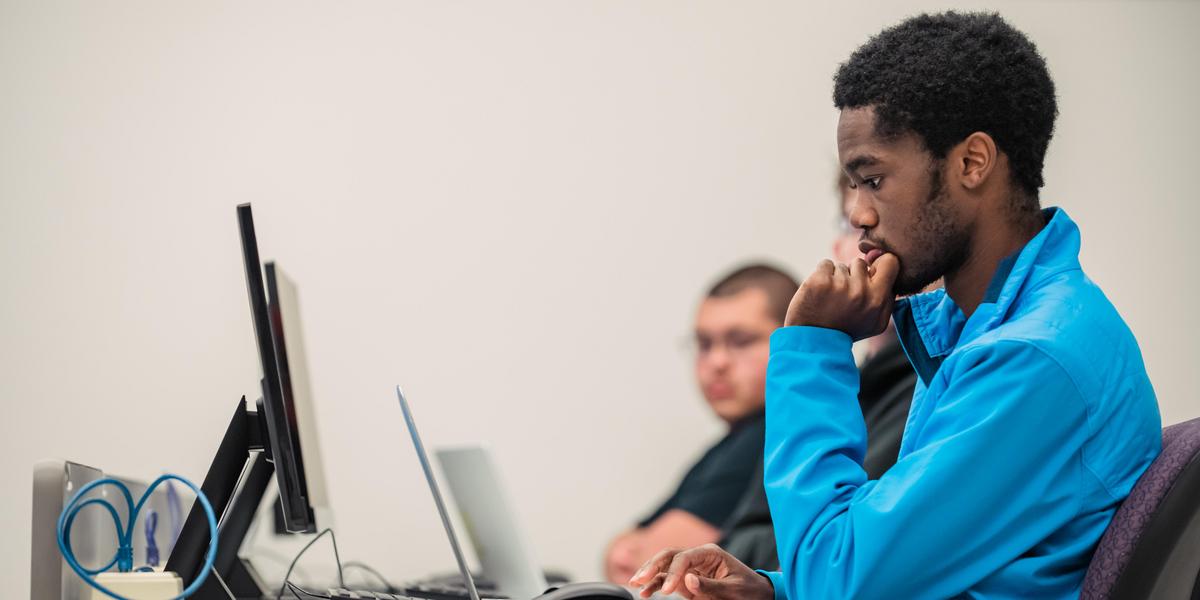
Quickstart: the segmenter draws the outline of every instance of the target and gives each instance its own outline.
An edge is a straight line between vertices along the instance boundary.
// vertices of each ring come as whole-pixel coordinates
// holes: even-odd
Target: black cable
[[[330,596],[313,593],[306,590],[297,585],[290,582],[285,582],[287,586],[297,598],[308,597],[328,600]]]
[[[347,561],[343,566],[345,569],[358,568],[363,570],[375,576],[384,586],[385,590],[389,593],[395,593],[398,589],[390,583],[388,579],[377,570],[366,564],[360,561]]]
[[[326,528],[319,533],[302,548],[293,560],[289,567],[278,592],[276,596],[276,600],[281,600],[285,588],[291,585],[289,579],[298,561],[309,548],[322,537],[328,533],[331,539],[333,547],[336,563],[337,561],[339,586],[345,588],[342,563],[341,563],[336,541],[336,537],[332,529]]]

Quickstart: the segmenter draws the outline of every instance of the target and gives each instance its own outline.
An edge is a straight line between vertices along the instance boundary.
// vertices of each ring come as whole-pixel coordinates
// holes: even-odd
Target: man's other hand
[[[774,600],[774,589],[769,580],[748,567],[716,545],[709,544],[687,550],[671,549],[661,551],[648,561],[630,580],[630,585],[641,586],[640,596],[647,599],[656,592],[665,595],[674,593],[691,600]]]
[[[605,564],[605,576],[608,581],[615,584],[622,584],[627,582],[641,564],[643,540],[643,536],[638,530],[634,529],[625,532],[615,538],[610,545],[606,553]]]
[[[899,262],[895,255],[886,253],[874,260],[870,267],[863,259],[857,259],[850,266],[826,260],[819,264],[814,272],[804,281],[791,302],[783,326],[815,326],[843,331],[856,341],[877,335],[885,330],[890,318],[895,298],[893,287],[899,272]]]

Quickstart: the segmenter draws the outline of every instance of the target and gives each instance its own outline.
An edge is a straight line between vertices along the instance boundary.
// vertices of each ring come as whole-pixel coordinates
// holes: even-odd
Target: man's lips
[[[732,394],[732,386],[728,384],[718,383],[706,385],[705,390],[707,396],[714,399],[724,399],[728,397]]]
[[[885,253],[886,251],[870,240],[862,239],[859,244],[859,250],[864,255],[864,259],[867,264],[870,265],[877,259]]]

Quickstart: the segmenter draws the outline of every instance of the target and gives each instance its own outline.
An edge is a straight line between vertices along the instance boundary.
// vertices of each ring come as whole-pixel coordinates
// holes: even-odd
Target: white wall
[[[830,100],[832,71],[868,35],[930,4],[906,2],[876,5],[720,2],[114,2],[0,0],[0,382],[3,476],[13,485],[0,499],[0,577],[19,591],[28,579],[30,468],[37,457],[63,456],[135,476],[167,469],[200,478],[237,397],[256,393],[258,372],[236,233],[235,204],[253,201],[263,257],[279,260],[298,282],[342,557],[367,560],[398,579],[451,568],[452,562],[402,427],[391,385],[406,385],[429,444],[484,440],[492,444],[543,561],[594,578],[605,539],[656,503],[720,428],[701,406],[682,347],[697,296],[717,272],[747,258],[768,257],[803,272],[823,257],[833,228],[834,115]],[[1045,201],[1067,207],[1084,232],[1083,261],[1136,331],[1168,423],[1199,416],[1195,230],[1200,44],[1198,3],[997,3],[997,7],[1040,45],[1059,85],[1062,114],[1048,160]]]

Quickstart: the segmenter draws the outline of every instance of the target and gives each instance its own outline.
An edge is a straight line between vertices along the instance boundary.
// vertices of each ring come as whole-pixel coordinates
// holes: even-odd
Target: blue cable
[[[167,546],[167,554],[169,555],[181,533],[183,523],[182,508],[179,496],[173,484],[169,480],[166,484],[167,490],[167,501],[171,523],[170,537]]]
[[[156,536],[158,513],[152,509],[147,515],[145,522],[146,554],[146,565],[150,567],[154,567],[158,566],[160,559],[159,550],[157,545]]]
[[[120,572],[131,572],[133,560],[132,543],[134,528],[139,513],[154,491],[160,484],[172,480],[178,481],[192,489],[205,512],[210,528],[210,542],[204,565],[198,576],[182,593],[170,600],[182,600],[196,592],[211,571],[216,558],[218,530],[216,516],[210,503],[201,490],[191,482],[177,475],[165,474],[154,481],[135,505],[128,487],[118,480],[111,478],[100,479],[84,485],[72,498],[60,515],[57,524],[57,540],[60,551],[68,565],[84,582],[108,596],[117,600],[128,600],[98,583],[92,576],[110,569],[115,564]],[[92,504],[103,506],[108,510],[116,525],[118,537],[118,548],[113,560],[100,569],[87,569],[79,563],[70,545],[70,532],[78,512]],[[123,530],[116,508],[107,500],[95,498],[80,502],[85,494],[101,485],[109,485],[119,488],[128,509],[129,521]]]
[[[74,511],[69,515],[65,524],[65,530],[64,543],[69,549],[70,545],[70,532],[75,518],[79,511],[89,505],[97,505],[105,507],[112,517],[116,529],[118,540],[121,538],[122,533],[120,519],[116,509],[107,501],[100,499],[92,499],[83,503]],[[87,574],[92,575],[107,571],[118,563],[118,556],[116,553],[112,560],[104,566],[97,569],[83,569]]]

